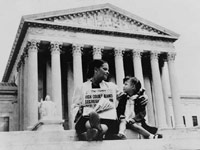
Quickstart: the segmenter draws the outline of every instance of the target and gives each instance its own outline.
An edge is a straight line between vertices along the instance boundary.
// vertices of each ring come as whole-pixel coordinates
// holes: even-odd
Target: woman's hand
[[[79,108],[78,112],[82,114],[83,113],[83,109],[85,106],[84,105],[80,105]]]
[[[135,119],[133,118],[128,121],[129,124],[133,124],[136,123]]]
[[[140,105],[144,106],[147,105],[148,101],[148,98],[146,94],[142,94],[144,95],[139,96],[140,101]]]

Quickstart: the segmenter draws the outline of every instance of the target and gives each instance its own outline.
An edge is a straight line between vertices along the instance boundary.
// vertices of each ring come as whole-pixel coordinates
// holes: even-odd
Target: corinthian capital
[[[62,45],[60,42],[52,42],[51,45],[51,50],[50,50],[52,54],[55,53],[60,53]]]
[[[17,71],[18,73],[21,67],[24,63],[22,59],[17,63]]]
[[[25,47],[23,52],[21,56],[20,55],[20,60],[18,61],[22,64],[24,64],[28,56],[28,47]]]
[[[81,55],[82,54],[83,46],[78,44],[74,44],[72,47],[73,52],[72,50],[73,54],[74,55]]]
[[[133,55],[133,57],[137,57],[141,58],[142,54],[142,50],[140,50],[136,49],[132,51]]]
[[[171,52],[167,53],[167,60],[170,61],[175,61],[175,59],[176,53],[174,52]]]
[[[152,51],[150,54],[151,61],[152,60],[158,60],[159,54],[160,53],[156,51]]]
[[[28,46],[27,44],[28,48],[28,52],[36,52],[37,51],[39,46],[39,42],[36,40],[31,40],[29,41],[28,42]]]
[[[25,47],[24,50],[23,55],[25,60],[28,56],[28,47]]]
[[[102,49],[104,49],[100,46],[93,46],[93,55],[102,55]]]
[[[118,56],[123,57],[124,49],[120,48],[115,48],[114,52],[115,56]]]

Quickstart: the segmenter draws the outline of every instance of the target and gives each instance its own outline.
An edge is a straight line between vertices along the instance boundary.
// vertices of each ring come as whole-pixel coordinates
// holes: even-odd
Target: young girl
[[[120,119],[119,131],[118,135],[117,135],[119,139],[125,139],[125,131],[126,127],[139,133],[143,135],[145,137],[143,138],[151,139],[158,138],[162,138],[162,135],[158,134],[153,134],[151,133],[142,126],[142,121],[144,121],[144,118],[146,114],[145,107],[145,105],[141,103],[144,100],[140,99],[144,97],[143,92],[141,88],[141,84],[139,80],[135,77],[128,77],[124,79],[124,85],[123,90],[125,94],[121,96],[121,98],[119,101],[119,105],[117,109],[118,116]]]

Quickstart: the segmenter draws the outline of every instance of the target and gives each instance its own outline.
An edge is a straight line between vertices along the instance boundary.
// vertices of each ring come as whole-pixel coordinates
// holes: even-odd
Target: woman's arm
[[[82,109],[83,109],[83,89],[82,91],[83,87],[81,86],[79,87],[77,87],[74,91],[72,99],[72,114],[74,119],[76,119],[78,113],[79,114],[80,114]]]
[[[148,102],[148,98],[147,95],[143,94],[144,95],[139,96],[135,102],[134,107],[135,114],[135,118],[134,119],[138,122],[140,122],[143,118],[144,120],[144,118],[146,115],[146,106]]]

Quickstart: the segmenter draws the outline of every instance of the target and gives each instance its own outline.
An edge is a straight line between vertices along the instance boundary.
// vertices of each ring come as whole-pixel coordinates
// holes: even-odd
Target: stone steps
[[[112,150],[110,149],[117,150],[146,150],[195,150],[200,149],[200,139],[189,139],[185,140],[185,139],[168,140],[164,139],[152,140],[142,139],[144,140],[124,140],[118,141],[114,140],[110,141],[94,142],[72,141],[60,142],[34,142],[27,144],[21,144],[23,143],[16,144],[12,144],[1,146],[0,147],[1,150]]]
[[[162,130],[159,132],[164,135],[164,139],[138,139],[116,140],[93,141],[91,142],[83,141],[79,141],[78,142],[73,130],[55,131],[32,131],[10,132],[0,132],[0,150],[58,150],[114,150],[124,150],[128,149],[141,150],[180,150],[185,150],[200,149],[200,129],[191,128],[193,129],[167,130]]]

